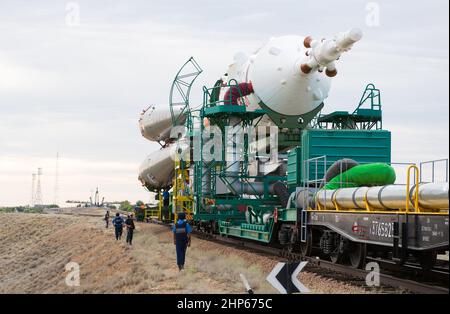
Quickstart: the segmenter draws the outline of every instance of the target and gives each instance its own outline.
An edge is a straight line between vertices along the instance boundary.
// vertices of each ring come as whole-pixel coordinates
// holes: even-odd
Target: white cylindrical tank
[[[366,202],[373,210],[404,210],[406,207],[406,197],[409,196],[409,207],[412,211],[414,207],[413,198],[417,186],[410,187],[407,195],[406,185],[387,185],[385,186],[351,188],[345,188],[333,190],[321,190],[316,193],[315,200],[319,203],[322,208],[332,210],[336,209],[336,205],[341,208],[346,209],[365,209]],[[421,183],[419,186],[419,196],[418,200],[420,208],[427,210],[449,210],[449,187],[448,183]]]
[[[171,112],[169,106],[155,106],[153,105],[143,112],[139,121],[139,127],[141,131],[142,136],[151,141],[165,141],[170,138],[170,134],[172,129],[172,117]],[[175,118],[178,118],[181,112],[181,107],[173,107]],[[187,117],[183,116],[179,118],[180,125],[181,123],[182,125]]]

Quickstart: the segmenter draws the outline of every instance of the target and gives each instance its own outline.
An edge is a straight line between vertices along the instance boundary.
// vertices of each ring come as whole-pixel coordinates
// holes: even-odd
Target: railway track
[[[446,263],[446,266],[437,265],[432,269],[426,271],[421,269],[420,265],[416,264],[410,264],[408,263],[404,265],[403,264],[401,269],[402,275],[405,279],[409,279],[414,281],[418,278],[420,282],[426,282],[433,283],[447,289],[448,294],[449,276],[449,270],[448,263]],[[381,265],[384,271],[393,273],[399,271],[399,267],[396,263],[391,260],[387,260],[378,258],[367,257],[366,260],[376,262]]]
[[[402,267],[386,260],[368,258],[368,260],[378,262],[380,266],[380,287],[373,287],[374,291],[382,292],[391,291],[394,289],[410,293],[427,294],[449,294],[448,284],[449,276],[448,268],[440,268],[425,272],[413,265],[403,265]],[[333,263],[315,256],[309,257],[303,257],[299,254],[288,252],[285,249],[267,246],[241,239],[220,236],[195,230],[194,235],[200,238],[219,243],[231,245],[235,247],[252,251],[256,253],[262,253],[278,257],[285,261],[309,261],[306,269],[319,275],[323,275],[329,277],[338,277],[338,280],[344,280],[354,284],[366,286],[366,278],[369,272],[362,269],[356,269],[345,265]]]

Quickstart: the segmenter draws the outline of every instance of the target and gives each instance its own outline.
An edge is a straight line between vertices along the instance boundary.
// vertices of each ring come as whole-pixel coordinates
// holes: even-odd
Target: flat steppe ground
[[[126,245],[124,235],[121,241],[116,241],[112,227],[106,229],[102,219],[104,211],[80,212],[75,210],[61,213],[38,214],[0,213],[0,293],[178,293],[246,293],[239,275],[243,273],[256,293],[277,293],[265,279],[271,270],[278,261],[276,257],[264,256],[193,237],[191,246],[187,252],[186,269],[180,273],[176,265],[175,252],[172,235],[167,227],[155,224],[137,223],[132,247]],[[364,288],[341,282],[312,273],[303,270],[299,278],[304,285],[310,289],[312,293],[367,293]],[[68,262],[77,262],[80,268],[80,287],[67,287],[65,278],[69,273],[65,267]]]

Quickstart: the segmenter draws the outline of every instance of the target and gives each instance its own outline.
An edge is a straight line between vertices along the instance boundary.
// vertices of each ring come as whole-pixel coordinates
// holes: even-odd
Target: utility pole
[[[43,174],[42,168],[38,168],[37,179],[37,183],[35,199],[35,206],[43,205],[43,201],[41,183],[41,177]]]
[[[33,208],[35,206],[36,188],[36,175],[34,172],[32,175],[32,182],[31,193],[31,197],[30,208]]]

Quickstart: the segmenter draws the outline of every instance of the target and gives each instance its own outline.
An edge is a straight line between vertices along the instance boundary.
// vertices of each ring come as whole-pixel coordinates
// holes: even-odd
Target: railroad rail
[[[414,265],[405,265],[401,266],[376,259],[368,259],[380,263],[380,286],[390,287],[399,289],[403,289],[412,293],[427,294],[448,294],[449,290],[448,286],[449,274],[448,269],[434,269],[430,271],[424,271],[415,267]],[[324,260],[317,256],[305,257],[298,254],[286,251],[285,249],[263,245],[241,239],[222,236],[203,232],[195,229],[193,234],[200,238],[224,244],[229,244],[238,248],[242,248],[279,257],[287,261],[307,261],[309,262],[306,268],[310,271],[321,275],[324,270],[339,273],[347,276],[357,281],[365,284],[368,271],[361,269],[357,269],[341,264],[337,264]],[[421,281],[409,279],[412,277],[421,278]]]

